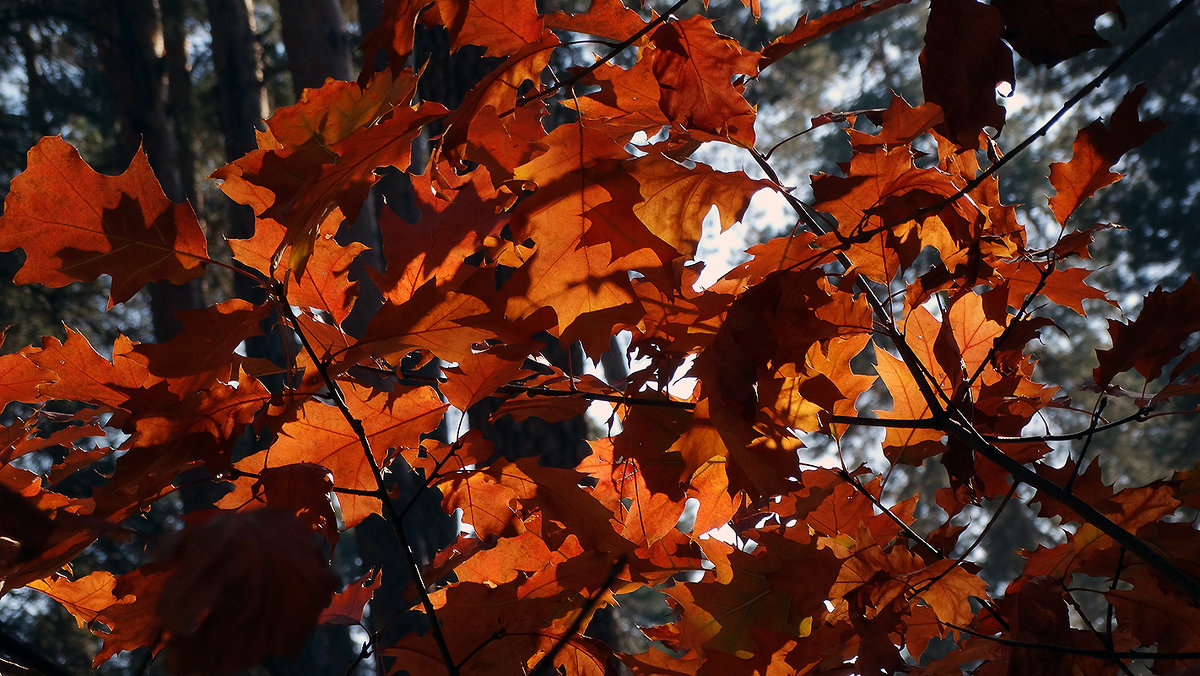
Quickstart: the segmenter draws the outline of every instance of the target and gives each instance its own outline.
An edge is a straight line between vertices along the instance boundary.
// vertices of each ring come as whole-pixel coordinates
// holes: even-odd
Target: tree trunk
[[[231,161],[257,148],[254,129],[268,113],[266,93],[263,83],[262,49],[257,39],[252,0],[206,0],[211,36],[211,51],[217,83],[218,119],[224,142],[225,159]],[[247,237],[253,232],[253,217],[247,206],[242,208],[249,218],[241,218],[230,224],[234,237]]]
[[[113,93],[123,143],[130,154],[142,147],[168,198],[179,203],[186,198],[189,181],[183,175],[176,121],[169,106],[168,96],[169,80],[162,51],[163,41],[162,20],[157,5],[151,0],[124,0],[120,2],[89,0],[90,27],[93,33],[100,64],[107,77]],[[203,301],[200,283],[196,280],[183,285],[174,285],[163,282],[150,284],[150,303],[153,331],[157,340],[164,341],[177,334],[182,327],[173,313],[177,309],[202,307]]]
[[[279,0],[280,16],[283,42],[288,55],[289,70],[292,76],[295,91],[298,97],[303,89],[320,87],[328,77],[343,80],[351,80],[351,62],[349,45],[346,38],[344,21],[340,7],[336,0]]]

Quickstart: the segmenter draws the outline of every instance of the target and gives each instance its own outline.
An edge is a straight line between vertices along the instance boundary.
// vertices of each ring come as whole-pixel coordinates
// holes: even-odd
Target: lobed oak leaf
[[[123,405],[136,412],[122,427],[132,436],[118,449],[123,451],[110,478],[93,492],[97,515],[126,516],[150,504],[166,491],[173,491],[172,482],[185,470],[203,463],[214,473],[227,472],[231,466],[234,442],[270,399],[270,394],[260,382],[238,371],[231,375],[227,369],[168,380],[151,380],[145,386],[130,391]]]
[[[930,412],[928,405],[919,387],[904,362],[876,345],[876,370],[891,396],[893,404],[890,411],[875,411],[879,417],[886,419],[917,420],[929,418]],[[885,433],[884,452],[892,462],[919,466],[923,460],[945,450],[941,441],[944,435],[941,431],[919,427],[908,429],[890,426]]]
[[[34,403],[42,400],[43,396],[39,391],[42,385],[47,385],[55,381],[56,377],[53,371],[43,370],[22,352],[0,356],[0,408],[12,402]],[[0,343],[4,334],[0,333]]]
[[[144,358],[147,370],[159,378],[174,378],[226,368],[241,358],[234,351],[247,338],[261,334],[260,322],[270,316],[272,309],[269,305],[257,305],[235,298],[206,308],[175,311],[182,327],[176,336],[163,343],[144,343],[133,346],[133,353]]]
[[[1180,288],[1164,292],[1160,286],[1145,297],[1138,319],[1124,323],[1109,319],[1109,332],[1112,338],[1112,348],[1097,351],[1098,365],[1093,372],[1094,381],[1101,386],[1108,385],[1116,375],[1132,368],[1148,381],[1157,378],[1167,364],[1183,352],[1182,342],[1189,336],[1200,329],[1200,314],[1196,313],[1200,299],[1200,282],[1190,276]]]
[[[498,187],[505,184],[516,168],[544,151],[546,132],[542,120],[546,112],[545,104],[539,101],[518,107],[505,114],[490,105],[482,106],[471,121],[470,133],[467,137],[464,159],[483,165]],[[511,184],[506,187],[505,191],[518,189],[519,180],[516,185]]]
[[[435,178],[442,186],[451,185],[459,168],[465,168],[471,140],[480,133],[473,129],[473,121],[483,113],[491,115],[506,114],[519,105],[518,94],[527,82],[540,83],[542,73],[548,65],[552,51],[561,43],[550,30],[545,30],[540,36],[514,52],[467,93],[461,104],[445,118],[441,144],[430,165],[437,168]],[[447,167],[437,167],[443,157],[450,162]],[[494,181],[503,182],[505,177],[493,176]],[[488,125],[487,133],[493,131],[494,125]]]
[[[97,571],[76,580],[56,575],[30,584],[34,588],[59,602],[75,617],[81,628],[86,625],[97,635],[104,639],[103,647],[93,659],[93,667],[97,667],[119,652],[148,646],[154,655],[161,650],[161,622],[156,608],[167,572],[144,567],[118,577],[106,571]]]
[[[374,73],[368,82],[361,85],[329,78],[320,88],[304,88],[297,103],[277,109],[266,122],[275,143],[284,148],[300,146],[314,140],[324,147],[330,147],[362,129],[374,125],[396,108],[408,106],[415,92],[418,76],[410,69],[397,66]]]
[[[548,548],[544,540],[535,532],[527,530],[511,537],[501,537],[489,547],[486,543],[467,556],[456,560],[453,569],[457,581],[478,583],[493,587],[505,584],[523,577],[521,573],[533,573],[549,566],[555,566],[561,562],[562,557]]]
[[[522,594],[520,580],[492,587],[482,584],[462,583],[438,590],[430,595],[437,610],[437,618],[448,630],[445,635],[452,656],[462,656],[458,671],[465,676],[522,676],[530,673],[541,657],[567,629],[578,604],[566,591],[544,596]],[[445,664],[428,631],[422,637],[412,632],[398,643],[381,651],[384,656],[395,658],[394,671],[404,670],[411,674],[435,673],[445,669]],[[565,659],[588,667],[580,673],[588,676],[602,676],[611,650],[599,642],[576,637],[564,656],[560,655],[555,664],[562,664]],[[570,654],[582,650],[592,655],[591,659],[576,659]],[[482,614],[480,608],[492,609]],[[602,571],[597,583],[604,579]]]
[[[407,170],[411,159],[412,143],[426,124],[445,115],[448,111],[439,104],[426,103],[416,108],[396,108],[388,118],[372,126],[359,129],[330,147],[337,159],[320,166],[315,175],[300,185],[283,205],[275,205],[263,212],[262,216],[278,220],[286,225],[287,233],[281,246],[292,246],[289,266],[298,274],[302,274],[315,242],[320,225],[335,208],[348,220],[353,220],[359,213],[371,187],[379,180],[378,167],[390,167],[403,171]]]
[[[364,53],[363,68],[358,79],[358,84],[363,87],[379,72],[387,72],[395,69],[406,62],[413,49],[418,15],[433,3],[429,0],[384,0],[378,25],[363,37],[360,49]],[[379,57],[382,52],[389,67],[382,69]]]
[[[311,266],[302,277],[291,275],[289,269],[276,267],[272,259],[284,241],[286,230],[282,224],[270,219],[261,218],[256,221],[255,234],[249,239],[227,239],[235,260],[266,275],[285,282],[285,292],[291,304],[326,312],[339,325],[346,319],[358,297],[358,282],[351,279],[351,264],[368,247],[358,242],[351,242],[344,245],[337,243],[331,234],[321,234],[315,239],[310,260]],[[336,229],[337,224],[327,222],[321,226]]]
[[[1147,92],[1145,84],[1140,84],[1123,98],[1117,107],[1108,126],[1097,120],[1078,132],[1073,145],[1073,155],[1070,161],[1051,164],[1050,180],[1057,193],[1049,199],[1050,207],[1059,223],[1065,225],[1080,204],[1100,189],[1118,181],[1122,176],[1109,170],[1126,153],[1143,144],[1153,135],[1165,127],[1166,123],[1159,119],[1139,120],[1138,107]]]
[[[257,474],[271,468],[303,463],[319,465],[332,473],[335,487],[371,492],[378,487],[360,437],[336,407],[311,399],[302,406],[295,420],[283,423],[279,429],[279,436],[271,447],[235,463],[238,469]],[[416,449],[422,436],[433,430],[439,423],[446,407],[429,387],[393,392],[378,392],[354,383],[343,383],[342,387],[350,413],[361,422],[376,463],[381,466],[391,450]],[[339,494],[342,518],[346,528],[351,528],[369,515],[378,511],[379,499],[375,495]]]
[[[1028,296],[1036,292],[1055,303],[1071,309],[1082,316],[1086,316],[1083,300],[1102,300],[1115,307],[1116,303],[1103,292],[1085,282],[1093,271],[1083,268],[1073,267],[1057,268],[1049,272],[1037,264],[1024,259],[997,263],[996,271],[1004,288],[1009,291],[1009,305],[1020,308]]]
[[[1001,322],[1007,322],[1007,313],[999,316],[999,321],[989,315],[983,296],[975,293],[966,293],[954,300],[948,310],[944,325],[949,325],[957,350],[957,359],[961,360],[966,375],[969,379],[979,370],[990,365],[987,360],[991,357],[995,342],[1004,332],[1005,327]]]
[[[993,4],[999,11],[1005,26],[1004,37],[1022,57],[1035,65],[1053,66],[1064,60],[1090,50],[1109,47],[1111,43],[1097,35],[1095,22],[1102,14],[1115,12],[1124,26],[1125,17],[1116,0],[996,0]]]
[[[538,189],[513,209],[511,227],[515,240],[533,239],[537,250],[506,282],[502,291],[509,296],[505,315],[512,319],[526,319],[545,306],[554,309],[561,339],[568,341],[583,339],[588,354],[598,354],[608,349],[608,339],[616,327],[633,322],[639,311],[629,281],[629,270],[659,264],[662,259],[641,247],[659,242],[631,215],[637,193],[636,182],[624,172],[617,158],[627,157],[624,150],[602,135],[575,124],[559,126],[547,139],[560,140],[551,150],[515,170],[515,177],[537,180]]]
[[[594,496],[592,490],[580,486],[585,476],[574,470],[541,466],[535,458],[522,458],[513,463],[499,463],[489,470],[503,485],[513,491],[517,499],[528,509],[541,509],[543,523],[556,522],[565,528],[564,534],[550,536],[542,529],[548,545],[554,548],[567,533],[577,538],[587,551],[615,554],[631,554],[634,545],[615,531],[611,521],[613,514]]]
[[[944,121],[943,111],[936,103],[928,102],[914,107],[898,94],[894,94],[887,108],[871,119],[881,128],[874,134],[848,127],[846,132],[850,139],[852,147],[859,152],[866,152],[875,150],[885,146],[906,145],[925,134]]]
[[[997,85],[1005,82],[1011,87],[1015,82],[1012,54],[1001,38],[1004,26],[1000,13],[995,6],[985,5],[973,0],[933,0],[926,26],[925,43],[919,58],[926,100],[939,104],[946,118],[940,127],[948,138],[958,145],[970,149],[979,148],[979,132],[988,125],[998,131],[1003,127],[1006,110],[995,101]]]
[[[637,182],[642,201],[633,208],[634,213],[654,235],[671,245],[680,254],[689,259],[693,257],[700,238],[702,222],[714,207],[718,210],[721,230],[725,231],[743,216],[753,195],[760,190],[773,187],[767,180],[752,180],[742,172],[719,172],[699,162],[688,168],[657,153],[649,153],[630,162],[628,170]]]
[[[987,584],[980,578],[952,559],[942,559],[908,578],[908,583],[914,587],[921,590],[917,596],[933,610],[939,622],[968,627],[975,613],[971,606],[971,598],[987,599]]]
[[[618,460],[614,458],[611,438],[591,442],[592,453],[575,468],[596,480],[593,494],[613,515],[614,520],[621,526],[620,535],[640,547],[657,543],[674,529],[685,507],[683,503],[664,493],[652,492],[635,462],[627,459]]]
[[[452,475],[450,479],[441,483],[439,489],[443,495],[442,508],[447,513],[453,513],[457,510],[462,510],[461,518],[464,523],[471,525],[478,537],[484,540],[513,533],[520,522],[514,503],[517,495],[513,488],[505,485],[485,471],[467,471]]]
[[[651,42],[655,48],[651,56],[651,70],[660,84],[660,108],[672,122],[686,129],[704,132],[746,147],[753,146],[755,111],[733,79],[737,75],[755,76],[758,72],[759,53],[744,48],[735,41],[715,33],[711,19],[696,15],[686,19],[663,24],[651,34]]]
[[[465,268],[458,279],[439,285],[436,279],[429,280],[402,302],[387,301],[373,319],[360,339],[335,356],[337,368],[345,369],[362,360],[374,357],[398,364],[410,352],[423,349],[449,362],[469,359],[476,346],[498,337],[498,333],[508,339],[510,333],[518,333],[512,324],[496,317],[489,302],[495,294],[491,275],[478,274],[464,279],[473,272]],[[487,284],[493,289],[480,289]]]
[[[529,353],[529,346],[496,345],[460,357],[456,365],[442,367],[447,379],[439,385],[439,390],[451,405],[462,411],[496,392],[500,388],[517,379],[524,371],[522,362]]]
[[[272,139],[274,145],[252,152],[213,173],[213,177],[222,180],[221,189],[235,201],[251,206],[259,216],[275,220],[284,225],[286,232],[272,260],[279,258],[285,248],[291,247],[288,266],[301,276],[313,250],[320,226],[333,214],[340,212],[341,218],[352,219],[359,213],[370,187],[380,178],[375,169],[390,166],[405,172],[410,164],[411,144],[425,124],[446,114],[446,109],[439,104],[426,103],[417,108],[395,107],[389,116],[371,126],[357,128],[341,139],[328,145],[315,135],[299,145],[289,146]]]
[[[431,172],[410,176],[415,203],[421,216],[413,221],[400,217],[391,209],[381,209],[379,226],[382,237],[382,258],[388,265],[383,275],[372,275],[376,285],[392,303],[401,303],[413,296],[422,285],[432,279],[442,283],[452,279],[466,259],[482,249],[487,238],[501,235],[502,228],[508,221],[507,215],[502,213],[504,197],[496,193],[486,172],[477,170],[449,195],[438,195]]]
[[[804,542],[774,533],[760,533],[761,543],[752,553],[734,552],[729,556],[734,572],[729,583],[705,581],[672,587],[666,590],[679,609],[678,633],[669,646],[679,650],[701,649],[706,653],[710,663],[719,662],[718,654],[722,653],[739,658],[726,664],[740,666],[740,673],[770,662],[773,653],[790,639],[804,639],[826,611],[825,600],[841,564],[828,549],[819,549],[815,542]]]
[[[171,202],[164,194],[143,151],[138,150],[124,174],[108,177],[94,172],[71,146],[59,137],[45,137],[28,152],[28,168],[13,180],[0,221],[0,252],[23,248],[27,258],[14,277],[15,284],[37,283],[56,288],[78,281],[90,281],[105,273],[112,279],[108,308],[127,300],[149,282],[166,281],[179,285],[201,275],[208,259],[205,237],[190,206]]]
[[[538,15],[535,0],[473,0],[469,3],[456,0],[435,0],[441,20],[449,31],[452,52],[467,44],[472,44],[485,47],[485,56],[506,56],[539,39],[544,30],[542,17]]]
[[[614,140],[624,140],[641,131],[652,137],[663,127],[671,123],[661,107],[660,99],[661,93],[658,81],[652,70],[652,59],[643,58],[643,53],[639,53],[639,60],[627,70],[606,62],[581,78],[581,84],[597,87],[599,91],[562,102],[565,106],[576,110],[582,119],[602,124]]]
[[[299,521],[321,535],[332,544],[336,544],[339,535],[337,518],[329,495],[333,489],[333,481],[329,470],[322,466],[311,463],[297,463],[278,467],[268,467],[261,472],[252,484],[244,481],[235,482],[235,489],[221,498],[214,506],[220,509],[241,510],[265,507],[276,509],[293,515]]]
[[[28,587],[36,590],[59,603],[75,618],[80,629],[86,627],[96,620],[101,613],[119,601],[113,594],[116,578],[111,572],[99,570],[74,580],[64,576],[56,574],[29,583]]]

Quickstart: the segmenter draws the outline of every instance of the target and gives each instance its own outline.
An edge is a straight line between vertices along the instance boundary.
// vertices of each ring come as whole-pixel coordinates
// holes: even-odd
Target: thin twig
[[[1082,607],[1060,578],[1059,583],[1064,592],[1064,597],[1069,605],[1072,607],[1095,638],[1108,650],[1114,650],[1114,646],[1111,638],[1111,633],[1106,636],[1096,629]],[[1129,668],[1120,658],[1113,657],[1111,659],[1126,676],[1135,676]]]
[[[572,86],[594,71],[610,61],[642,37],[670,19],[672,15],[690,0],[678,0],[675,4],[624,41],[618,44],[607,54],[588,67],[576,73],[571,77],[546,89],[531,93],[527,96],[517,97],[517,107],[519,107],[552,95],[564,88]],[[503,117],[512,112],[515,108],[501,115]]]
[[[1108,400],[1106,396],[1101,395],[1097,402],[1096,406],[1092,413],[1091,421],[1078,456],[1075,461],[1075,468],[1063,489],[1069,492],[1072,491],[1073,485],[1076,479],[1082,471],[1083,464],[1095,433],[1097,427],[1102,417],[1102,413],[1107,404]]]
[[[918,544],[936,559],[940,560],[945,558],[945,554],[928,542],[888,508],[875,496],[866,489],[857,478],[844,469],[829,469],[836,475],[864,496],[877,508],[900,528],[910,540]]]
[[[982,542],[1014,495],[1019,483],[1014,482],[981,531],[963,553],[956,558],[953,565],[927,581],[913,593],[918,594],[933,586],[955,568],[963,564],[970,555]]]
[[[380,500],[385,518],[391,525],[403,553],[429,623],[431,632],[449,676],[457,676],[459,670],[451,654],[437,617],[436,612],[421,574],[421,570],[403,527],[402,522],[388,494],[385,480],[380,467],[374,456],[370,443],[361,421],[357,419],[349,409],[340,386],[329,374],[327,364],[318,357],[308,338],[301,328],[299,322],[288,301],[283,284],[275,284],[273,291],[279,305],[308,355],[315,365],[335,404],[359,441],[377,487],[374,496]]]
[[[969,193],[997,172],[1034,143],[1037,139],[1045,136],[1067,113],[1093,90],[1098,88],[1117,70],[1187,7],[1194,0],[1181,0],[1177,4],[1164,14],[1160,19],[1137,38],[1094,78],[1070,97],[1056,113],[1037,130],[1028,136],[1015,146],[1006,154],[956,192],[940,201],[914,212],[914,218],[929,213],[934,213],[954,203]]]
[[[615,561],[602,585],[586,602],[567,629],[557,640],[551,648],[538,662],[534,669],[530,672],[530,676],[544,676],[554,672],[554,661],[558,655],[565,647],[582,630],[584,621],[591,615],[604,595],[609,592],[619,576],[627,566],[627,559],[622,555]]]
[[[1200,659],[1200,652],[1159,652],[1135,650],[1127,650],[1123,651],[1087,649],[1071,646],[1030,642],[1015,640],[983,633],[947,622],[941,623],[948,628],[1003,645],[1011,647],[1064,654],[1068,654],[1106,659],[1113,658],[1123,659],[1154,660],[1160,659],[1177,660]]]

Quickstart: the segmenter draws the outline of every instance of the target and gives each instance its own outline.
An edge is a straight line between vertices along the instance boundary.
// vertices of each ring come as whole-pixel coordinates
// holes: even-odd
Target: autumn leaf
[[[455,50],[466,44],[473,44],[485,47],[489,56],[505,55],[537,40],[543,32],[542,22],[533,0],[477,0],[468,4],[451,0],[436,0],[441,19],[449,30],[451,39],[451,51]]]
[[[354,625],[362,622],[365,608],[382,583],[382,571],[370,571],[359,579],[351,582],[340,592],[334,594],[329,606],[324,609],[318,619],[318,624],[347,625]]]
[[[593,0],[585,12],[571,13],[564,11],[555,12],[544,17],[546,27],[557,30],[566,30],[594,35],[613,40],[623,40],[635,34],[644,27],[645,21],[633,10],[627,7],[619,0]]]
[[[28,154],[28,168],[13,180],[0,221],[0,251],[25,250],[26,262],[13,279],[18,284],[37,283],[56,288],[108,274],[112,279],[109,307],[126,301],[149,282],[164,281],[180,284],[200,276],[208,259],[205,239],[190,205],[173,203],[164,195],[144,153],[138,150],[124,174],[108,177],[94,172],[61,137],[45,137]]]
[[[1138,107],[1147,92],[1143,83],[1125,96],[1116,109],[1108,126],[1097,120],[1079,132],[1073,145],[1073,156],[1069,162],[1051,164],[1050,180],[1057,192],[1049,201],[1051,209],[1059,223],[1064,225],[1082,202],[1100,189],[1116,182],[1122,176],[1109,170],[1124,154],[1146,142],[1150,136],[1165,127],[1165,123],[1157,119],[1143,121],[1138,118]]]
[[[1097,351],[1098,365],[1093,372],[1094,381],[1101,386],[1109,384],[1117,374],[1132,368],[1148,381],[1158,377],[1167,363],[1183,352],[1182,341],[1200,328],[1199,315],[1195,312],[1196,303],[1200,301],[1200,282],[1190,276],[1179,289],[1166,292],[1159,286],[1147,296],[1137,319],[1127,323],[1109,319],[1109,332],[1112,337],[1112,348]]]
[[[628,169],[637,181],[643,202],[634,208],[634,214],[656,235],[685,257],[692,258],[700,238],[702,221],[715,206],[719,210],[721,231],[726,230],[744,215],[751,197],[759,190],[772,187],[764,180],[753,180],[741,172],[718,172],[698,162],[691,169],[659,155],[647,154],[635,160]]]
[[[282,424],[278,439],[270,448],[238,462],[236,467],[258,475],[268,469],[303,463],[319,465],[332,473],[334,487],[356,490],[360,494],[340,494],[341,517],[347,527],[354,526],[378,509],[379,498],[361,494],[378,488],[361,439],[340,411],[334,406],[313,400],[303,405],[295,420]],[[343,387],[347,393],[346,402],[352,414],[365,425],[364,432],[373,444],[374,461],[382,466],[389,449],[416,448],[422,435],[436,427],[446,407],[428,387],[400,393],[377,392],[352,384]]]
[[[979,148],[979,133],[986,126],[999,131],[1004,125],[1005,109],[995,102],[996,86],[1005,83],[1011,88],[1015,83],[1011,51],[1001,40],[1004,26],[1000,12],[995,6],[981,4],[975,0],[933,0],[926,27],[925,44],[920,60],[925,98],[939,105],[945,113],[945,121],[941,126],[952,141],[966,148]]]
[[[1090,50],[1108,47],[1111,43],[1096,33],[1096,21],[1103,14],[1112,12],[1117,14],[1124,26],[1125,18],[1116,0],[996,0],[993,4],[999,11],[1005,26],[1004,37],[1022,57],[1035,65],[1052,66],[1064,60]]]
[[[172,567],[157,604],[167,647],[167,663],[173,672],[183,674],[225,672],[256,664],[269,655],[290,655],[300,648],[339,584],[307,528],[288,513],[270,508],[240,513],[224,514],[184,531],[166,559]]]
[[[762,56],[758,65],[760,70],[764,69],[789,54],[822,37],[897,5],[909,2],[909,0],[880,0],[873,2],[866,0],[857,0],[850,4],[810,19],[807,14],[801,14],[795,27],[787,34],[776,38],[762,50]]]
[[[743,48],[734,41],[716,33],[709,19],[697,15],[684,20],[668,23],[655,30],[650,38],[657,49],[653,52],[651,68],[661,87],[660,107],[670,120],[686,129],[699,131],[749,147],[753,145],[755,112],[732,80],[736,75],[755,75],[758,71],[758,53]]]

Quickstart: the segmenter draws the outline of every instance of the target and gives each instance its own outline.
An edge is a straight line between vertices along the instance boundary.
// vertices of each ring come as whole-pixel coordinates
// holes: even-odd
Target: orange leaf
[[[76,281],[90,281],[105,273],[113,279],[108,307],[126,301],[147,283],[164,280],[180,284],[200,276],[208,259],[205,239],[190,205],[172,203],[163,193],[142,150],[138,150],[124,174],[109,177],[94,172],[61,137],[45,137],[28,154],[28,169],[13,180],[0,221],[0,252],[23,248],[27,261],[14,277],[16,284],[38,283],[57,288]]]
[[[382,571],[373,571],[350,583],[343,591],[335,593],[328,607],[323,610],[318,620],[318,624],[347,625],[359,624],[362,620],[366,604],[370,602],[374,594],[382,584]]]
[[[1138,117],[1138,107],[1147,92],[1145,85],[1141,84],[1123,98],[1113,115],[1108,127],[1098,120],[1079,131],[1073,146],[1073,155],[1071,161],[1051,164],[1050,182],[1058,192],[1049,200],[1051,209],[1059,223],[1064,225],[1081,203],[1100,189],[1118,181],[1122,176],[1109,170],[1124,154],[1146,142],[1152,135],[1166,126],[1165,122],[1155,119],[1142,121]]]
[[[650,39],[655,46],[651,68],[661,87],[660,107],[670,120],[686,129],[707,133],[749,147],[753,145],[755,112],[738,85],[731,83],[735,75],[757,75],[759,54],[741,47],[736,41],[715,33],[711,19],[695,15],[683,20],[666,23],[654,31]]]
[[[534,0],[473,0],[467,3],[456,0],[435,0],[442,19],[451,33],[451,52],[467,44],[473,44],[485,47],[488,56],[504,56],[523,47],[528,43],[536,42],[543,32],[542,19],[538,15]]]
[[[359,438],[336,407],[316,401],[308,401],[301,409],[296,420],[284,423],[274,444],[268,449],[238,462],[237,468],[258,474],[269,468],[308,463],[319,465],[332,473],[335,487],[374,492],[377,485]],[[418,446],[421,435],[433,430],[440,421],[446,407],[429,388],[419,388],[400,393],[377,392],[354,384],[342,383],[347,405],[351,412],[363,425],[377,463],[382,463],[389,449],[409,449]],[[346,529],[356,525],[379,508],[378,497],[341,493],[339,500]]]
[[[762,70],[792,52],[818,39],[849,25],[854,24],[875,14],[900,4],[905,4],[911,0],[881,0],[867,5],[867,0],[856,0],[851,4],[834,10],[810,20],[807,14],[801,14],[794,29],[786,35],[775,38],[763,49],[758,68]]]

